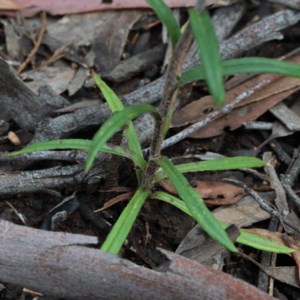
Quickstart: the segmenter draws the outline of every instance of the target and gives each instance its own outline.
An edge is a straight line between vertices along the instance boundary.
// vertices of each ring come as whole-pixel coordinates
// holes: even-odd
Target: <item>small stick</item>
[[[19,67],[16,72],[19,74],[24,70],[31,60],[38,50],[40,46],[44,36],[46,29],[47,23],[46,12],[42,12],[41,15],[41,27],[39,32],[38,37],[36,41],[34,41],[34,46],[32,50],[30,52],[25,60]]]
[[[39,66],[34,69],[33,69],[22,76],[22,80],[25,80],[33,73],[44,69],[56,61],[63,57],[65,51],[67,47],[69,47],[72,42],[69,42],[64,45],[56,50],[52,55],[51,57],[50,57],[46,60],[42,62],[41,63]]]
[[[221,110],[215,111],[208,115],[208,117],[201,121],[197,122],[186,128],[177,134],[167,139],[163,142],[162,149],[164,149],[181,141],[189,136],[193,133],[213,122],[215,120],[223,115],[227,114],[233,110],[238,104],[258,90],[259,90],[266,86],[270,83],[272,79],[267,79],[255,85],[255,86],[239,95],[230,103],[224,106],[223,106]]]
[[[299,209],[300,207],[300,199],[297,194],[296,194],[292,188],[300,172],[300,157],[299,148],[294,154],[294,158],[289,167],[286,173],[286,174],[281,176],[281,181],[284,188],[290,199],[295,203]]]
[[[271,215],[279,219],[280,222],[287,225],[297,232],[300,232],[299,228],[296,227],[288,221],[283,219],[285,218],[274,208],[270,205],[262,198],[254,190],[250,188],[244,183],[243,182],[236,179],[230,178],[225,178],[221,180],[223,181],[231,183],[232,183],[245,189],[246,192],[259,204],[262,209],[266,211]]]

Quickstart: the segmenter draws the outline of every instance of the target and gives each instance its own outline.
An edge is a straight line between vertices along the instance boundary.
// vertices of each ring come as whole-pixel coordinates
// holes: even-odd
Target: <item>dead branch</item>
[[[21,80],[17,78],[13,69],[0,57],[0,91],[1,89],[0,100],[1,110],[17,123],[21,128],[34,129],[36,124],[41,120],[43,116],[47,113],[40,98],[36,95],[28,88],[24,84]]]
[[[0,220],[0,237],[1,241],[0,248],[0,281],[15,284],[47,294],[62,298],[81,299],[155,299],[251,299],[274,299],[252,286],[227,274],[217,271],[175,254],[163,251],[171,262],[166,271],[160,272],[147,269],[120,258],[102,252],[97,249],[87,248],[83,244],[97,244],[97,238],[80,235],[44,231],[21,226]]]
[[[47,169],[39,170],[15,172],[9,172],[0,174],[0,196],[21,194],[22,193],[29,193],[40,192],[49,189],[61,190],[68,187],[75,187],[83,183],[88,184],[89,182],[89,178],[91,179],[90,184],[97,180],[103,179],[106,175],[103,166],[99,169],[95,168],[91,173],[87,174],[84,171],[84,164],[76,164],[78,165],[66,166],[59,166]]]

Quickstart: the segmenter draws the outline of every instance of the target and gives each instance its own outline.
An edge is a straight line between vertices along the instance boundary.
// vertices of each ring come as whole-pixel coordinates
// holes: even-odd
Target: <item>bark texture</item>
[[[17,225],[1,220],[0,225],[0,281],[17,284],[46,294],[69,299],[171,299],[252,299],[274,299],[261,292],[254,287],[242,281],[198,263],[169,252],[163,251],[170,261],[168,269],[162,272],[147,269],[115,256],[104,253],[96,249],[86,247],[87,244],[97,245],[97,237],[44,231]]]

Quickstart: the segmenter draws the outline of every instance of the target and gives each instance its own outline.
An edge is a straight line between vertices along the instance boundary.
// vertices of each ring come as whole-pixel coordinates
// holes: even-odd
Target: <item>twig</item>
[[[115,197],[111,199],[106,202],[105,203],[101,208],[94,210],[94,213],[100,212],[122,201],[130,199],[133,195],[135,193],[131,192],[127,192],[127,193],[122,194]]]
[[[213,122],[215,120],[223,115],[227,114],[233,110],[237,105],[257,91],[268,85],[272,81],[271,79],[267,79],[261,82],[260,82],[250,89],[245,91],[241,94],[236,97],[232,102],[224,106],[223,106],[221,110],[215,111],[208,115],[208,117],[201,121],[197,122],[186,128],[177,134],[167,139],[163,142],[162,149],[164,149],[181,141],[189,136],[193,133]]]
[[[284,219],[284,217],[273,207],[269,204],[262,198],[253,189],[249,188],[246,184],[241,181],[231,178],[225,178],[221,180],[227,182],[228,182],[244,188],[247,193],[259,204],[262,209],[266,211],[271,215],[279,219],[280,222],[287,225],[293,229],[294,230],[300,233],[300,230],[288,221]]]
[[[288,184],[289,176],[286,176],[284,181],[282,183],[283,187],[284,187],[286,192],[291,200],[296,204],[299,209],[300,207],[300,199],[296,193],[295,193],[290,184]]]
[[[24,70],[31,60],[38,50],[40,46],[43,39],[47,24],[46,12],[42,12],[41,15],[41,27],[39,32],[38,37],[36,41],[34,41],[34,46],[25,60],[19,67],[16,72],[19,74]]]
[[[39,66],[31,70],[22,76],[22,80],[26,80],[32,73],[45,69],[45,68],[61,58],[61,56],[62,58],[67,47],[69,47],[72,42],[69,42],[64,45],[56,50],[48,59],[42,62],[41,63]]]
[[[263,159],[265,163],[265,165],[264,169],[266,173],[269,177],[269,179],[271,186],[275,191],[276,195],[275,202],[277,208],[282,216],[286,216],[289,214],[289,210],[288,203],[287,203],[285,191],[278,177],[274,167],[275,163],[274,157],[273,157],[271,152],[265,152],[263,155]]]
[[[269,122],[255,121],[251,121],[253,122],[250,122],[245,125],[244,126],[245,129],[250,130],[272,130],[273,123]]]
[[[274,140],[269,143],[270,148],[275,152],[278,158],[278,160],[288,165],[291,161],[291,158],[285,150],[281,145],[279,141],[275,140]],[[261,134],[264,139],[265,140],[269,138],[269,136],[266,132],[262,131],[261,130]]]
[[[292,187],[295,183],[296,178],[297,179],[300,172],[300,149],[297,149],[294,153],[294,158],[291,163],[286,173],[289,177],[289,182]]]
[[[258,279],[258,283],[257,285],[259,289],[265,292],[269,292],[269,294],[273,294],[272,291],[272,284],[273,278],[270,278],[269,275],[260,270],[259,272]],[[276,253],[267,252],[263,251],[261,255],[261,265],[266,267],[275,266],[277,255]],[[268,229],[269,231],[274,232],[278,231],[278,230],[282,229],[282,227],[279,222],[280,221],[276,218],[272,217],[269,224]],[[280,225],[280,228],[277,227]]]
[[[290,165],[286,173],[286,174],[281,176],[281,181],[284,188],[290,199],[296,204],[299,209],[300,207],[300,199],[297,194],[296,194],[292,188],[294,185],[295,181],[298,176],[300,172],[300,154],[299,149],[295,152],[294,157],[294,159]]]
[[[271,2],[281,4],[291,8],[299,10],[300,9],[300,5],[299,0],[268,0]]]

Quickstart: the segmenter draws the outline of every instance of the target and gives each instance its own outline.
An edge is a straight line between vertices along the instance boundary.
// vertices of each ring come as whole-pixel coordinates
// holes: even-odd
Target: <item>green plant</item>
[[[122,156],[132,160],[134,164],[138,181],[138,187],[134,195],[118,219],[101,248],[102,251],[118,254],[138,214],[146,199],[150,197],[169,203],[193,217],[210,236],[231,251],[237,251],[236,247],[229,238],[225,230],[228,225],[218,222],[207,208],[201,198],[188,183],[182,173],[188,172],[211,171],[258,167],[265,165],[262,160],[251,157],[242,157],[228,158],[211,161],[175,165],[165,157],[160,156],[161,144],[169,128],[176,98],[179,87],[193,80],[206,80],[210,92],[214,98],[216,105],[222,105],[225,96],[223,82],[223,76],[242,72],[267,73],[277,73],[290,76],[300,77],[300,66],[279,61],[261,58],[247,58],[222,61],[219,53],[217,41],[207,12],[194,9],[189,9],[190,22],[182,33],[170,10],[162,0],[148,0],[148,1],[167,28],[173,45],[173,50],[166,76],[166,81],[159,112],[151,105],[143,104],[125,108],[121,101],[113,91],[98,75],[94,74],[94,78],[109,106],[114,114],[99,129],[92,140],[84,140],[76,139],[49,141],[28,146],[21,150],[8,154],[13,156],[35,151],[57,149],[80,149],[88,151],[88,155],[86,163],[86,171],[89,171],[93,164],[96,156],[100,151]],[[132,120],[144,113],[152,113],[157,121],[148,159],[145,160]],[[241,230],[237,242],[263,250],[281,253],[290,253],[294,250]],[[197,42],[202,65],[181,74],[183,61],[194,34]],[[167,176],[177,191],[180,199],[163,192],[156,192],[152,194],[154,185]],[[107,145],[108,140],[125,125],[124,135],[127,139],[128,149],[118,146],[111,147]]]

